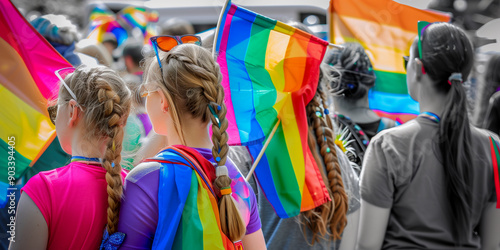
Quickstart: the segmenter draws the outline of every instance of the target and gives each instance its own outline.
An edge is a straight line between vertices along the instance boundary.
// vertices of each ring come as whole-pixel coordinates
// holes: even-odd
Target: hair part
[[[457,80],[448,80],[452,73],[461,73],[463,79],[467,79],[473,64],[473,47],[463,30],[449,23],[433,23],[426,29],[422,37],[422,61],[425,71],[434,82],[436,91],[447,93],[446,105],[439,124],[439,147],[442,157],[448,201],[450,205],[451,215],[456,224],[452,230],[458,245],[462,244],[464,238],[468,237],[472,198],[470,188],[472,177],[472,153],[470,148],[471,136],[470,124],[467,113],[467,101],[465,89],[461,81]],[[419,55],[418,46],[414,46],[415,55]]]
[[[118,223],[120,202],[122,194],[122,189],[123,185],[121,175],[121,157],[122,143],[124,134],[123,127],[125,125],[129,112],[131,104],[131,93],[121,78],[112,70],[106,67],[87,68],[84,66],[79,66],[74,72],[65,78],[65,82],[75,94],[78,100],[76,101],[83,107],[83,122],[86,129],[86,134],[85,139],[96,138],[109,139],[106,150],[102,159],[102,165],[106,171],[106,177],[108,198],[107,219],[107,229],[110,234],[116,232]],[[59,99],[66,102],[72,99],[67,89],[61,86],[59,94]]]
[[[227,143],[228,139],[227,129],[228,125],[226,117],[227,109],[224,103],[224,89],[221,84],[222,78],[219,67],[208,50],[200,46],[192,44],[180,44],[167,53],[160,53],[163,70],[162,76],[156,58],[150,58],[147,64],[149,68],[146,82],[153,80],[160,86],[168,101],[175,129],[181,140],[185,144],[182,128],[182,119],[187,115],[198,119],[202,122],[212,122],[212,154],[217,164],[216,170],[217,174],[214,185],[219,190],[230,186],[232,181],[228,174],[225,165],[229,148]],[[242,239],[246,231],[246,227],[231,195],[227,194],[222,196],[218,201],[221,226],[222,231],[234,242]],[[210,107],[214,110],[215,115],[211,112]]]

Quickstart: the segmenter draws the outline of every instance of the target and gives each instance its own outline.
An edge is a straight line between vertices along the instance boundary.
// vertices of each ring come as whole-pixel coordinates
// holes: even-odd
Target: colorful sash
[[[175,146],[163,150],[154,158],[145,160],[145,162],[161,162],[158,198],[159,216],[152,249],[241,249],[241,242],[234,244],[221,230],[217,200],[217,194],[212,185],[215,178],[215,167],[198,152],[194,149],[183,146]]]

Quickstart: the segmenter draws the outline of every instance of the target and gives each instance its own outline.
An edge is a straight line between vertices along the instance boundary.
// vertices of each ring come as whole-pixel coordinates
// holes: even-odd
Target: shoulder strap
[[[497,204],[496,208],[500,210],[500,165],[499,163],[500,159],[499,146],[497,142],[490,136],[490,143],[492,162],[495,185],[497,200]]]
[[[215,169],[213,165],[198,152],[191,148],[183,146],[170,146],[162,152],[181,157],[185,162],[183,162],[173,159],[166,160],[162,158],[158,157],[149,158],[144,160],[143,162],[156,162],[163,163],[182,164],[187,166],[191,168],[198,173],[207,186],[215,197],[218,198],[212,184],[215,180]]]

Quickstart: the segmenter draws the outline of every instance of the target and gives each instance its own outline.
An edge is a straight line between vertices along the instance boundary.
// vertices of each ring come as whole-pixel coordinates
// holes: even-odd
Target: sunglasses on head
[[[199,36],[193,35],[172,36],[168,35],[163,35],[165,36],[155,36],[150,38],[151,41],[153,45],[156,55],[160,68],[162,71],[162,66],[161,61],[159,55],[158,48],[162,50],[163,51],[167,52],[174,48],[176,46],[180,44],[187,44],[189,43],[198,45],[202,45],[201,39]]]
[[[82,106],[79,104],[75,94],[74,93],[65,82],[64,79],[66,76],[74,72],[76,68],[70,67],[66,68],[63,68],[58,70],[54,72],[57,77],[62,85],[64,86],[70,95],[75,101],[76,102],[78,107],[83,111]],[[55,126],[55,121],[57,113],[58,107],[57,101],[53,103],[53,104],[47,107],[47,110],[51,121]]]
[[[403,56],[404,66],[405,71],[407,71],[407,68],[409,60],[409,56]]]

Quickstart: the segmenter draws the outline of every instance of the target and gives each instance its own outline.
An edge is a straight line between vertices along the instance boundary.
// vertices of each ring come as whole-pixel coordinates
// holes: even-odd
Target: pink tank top
[[[79,162],[73,162],[65,166],[54,170],[39,173],[31,178],[28,182],[21,190],[31,198],[40,210],[44,217],[48,227],[49,235],[47,249],[98,249],[100,245],[107,219],[107,193],[106,188],[107,184],[105,178],[106,171],[99,165],[89,165]],[[125,177],[126,173],[122,171],[122,182]]]

